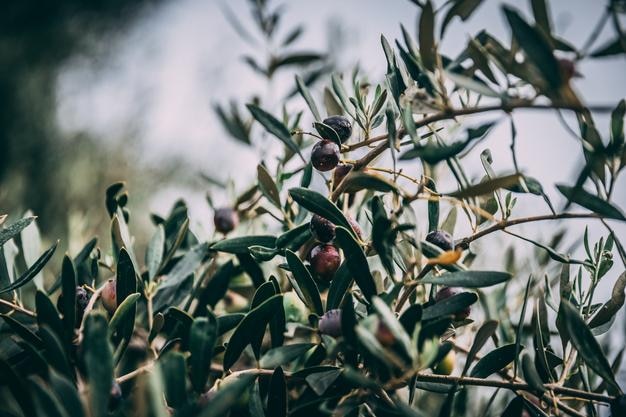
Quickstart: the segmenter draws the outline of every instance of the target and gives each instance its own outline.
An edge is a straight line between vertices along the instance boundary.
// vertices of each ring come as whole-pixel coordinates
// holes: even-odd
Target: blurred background
[[[236,140],[226,131],[217,108],[226,118],[233,116],[231,102],[246,122],[250,118],[243,104],[259,99],[264,107],[279,116],[284,98],[289,113],[305,110],[301,126],[309,127],[312,119],[303,100],[294,91],[294,74],[302,74],[319,103],[333,71],[349,77],[355,67],[373,84],[383,82],[386,64],[380,42],[381,33],[391,40],[401,36],[400,22],[414,34],[419,9],[408,0],[227,1],[209,0],[21,0],[0,4],[0,211],[15,219],[32,209],[45,241],[61,238],[61,247],[75,253],[92,235],[108,236],[109,218],[104,207],[104,191],[109,184],[124,179],[131,196],[132,230],[140,246],[152,234],[149,212],[165,216],[176,200],[183,199],[189,206],[192,228],[201,238],[213,235],[212,212],[206,198],[208,193],[217,206],[232,204],[233,196],[253,184],[259,158],[271,159],[280,143],[264,136],[258,127]],[[553,112],[521,111],[516,114],[518,158],[522,171],[540,180],[558,208],[564,204],[553,183],[572,183],[584,160],[580,148],[563,124],[574,126],[574,119],[560,120]],[[626,62],[623,54],[579,63],[579,70],[586,77],[573,81],[587,104],[614,105],[626,95]],[[581,48],[607,6],[604,1],[556,0],[549,3],[556,33]],[[507,44],[510,38],[500,7],[503,2],[487,0],[467,22],[454,21],[439,49],[452,56],[465,46],[469,36],[485,28]],[[601,223],[574,221],[561,224],[536,224],[520,227],[525,235],[546,242],[559,230],[567,231],[562,247],[578,254],[585,224],[589,225],[591,242],[608,233]],[[479,153],[490,147],[498,173],[510,170],[510,126],[505,120],[465,160],[467,171],[477,180],[482,176]],[[518,216],[545,213],[547,208],[534,196],[520,196],[517,211]],[[613,196],[615,204],[626,208],[626,183],[622,177]],[[602,45],[614,37],[613,25],[607,20],[594,45]],[[616,255],[616,265],[604,288],[609,291],[616,276],[623,271]],[[600,133],[608,134],[608,114],[596,117]],[[443,171],[439,190],[451,190],[455,185]],[[492,235],[479,244],[495,248],[500,239],[512,238]],[[536,255],[535,249],[522,244],[521,262]],[[480,262],[501,265],[503,252]],[[531,16],[529,2],[510,2]],[[626,227],[611,223],[619,236],[626,238]],[[265,7],[280,18],[257,13]],[[626,329],[623,313],[617,328]]]

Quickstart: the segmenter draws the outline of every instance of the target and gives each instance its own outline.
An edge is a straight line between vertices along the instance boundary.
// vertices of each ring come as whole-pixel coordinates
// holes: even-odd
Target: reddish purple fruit
[[[395,345],[395,337],[387,325],[383,321],[379,321],[376,334],[376,338],[383,346],[388,347]]]
[[[430,243],[436,246],[445,251],[449,251],[454,248],[451,234],[443,230],[436,230],[427,234],[426,238],[425,240]]]
[[[342,336],[341,317],[342,313],[341,309],[333,309],[326,312],[320,319],[318,323],[318,327],[321,334],[324,334],[336,338]]]
[[[216,231],[217,231],[223,234],[227,234],[236,228],[239,223],[239,216],[236,210],[228,207],[216,209],[214,215],[214,223]]]
[[[341,263],[341,258],[339,252],[335,246],[327,244],[322,244],[314,247],[310,252],[309,259],[313,271],[321,278],[328,281],[331,280]]]
[[[319,171],[325,172],[331,170],[337,166],[340,160],[340,150],[338,145],[328,140],[321,140],[314,145],[311,155],[311,160],[313,167]]]
[[[563,58],[559,58],[558,61],[561,73],[565,81],[567,82],[573,78],[581,77],[581,74],[577,71],[575,63],[571,60]]]
[[[444,287],[438,291],[435,296],[435,301],[438,302],[449,298],[457,294],[458,292],[449,287]],[[455,313],[454,319],[457,321],[461,321],[469,317],[471,311],[471,307],[467,305],[467,307]]]
[[[337,116],[331,116],[323,120],[324,124],[332,128],[338,135],[341,141],[344,142],[349,139],[352,133],[352,126],[350,121],[346,117],[335,115]]]
[[[104,286],[101,293],[101,298],[102,304],[107,311],[111,314],[115,312],[117,308],[116,285],[116,279],[110,278]]]
[[[75,307],[76,327],[80,326],[85,310],[89,302],[91,297],[91,293],[87,291],[83,286],[76,287],[75,303]],[[60,313],[64,314],[63,297],[62,293],[57,300],[57,308]]]
[[[311,217],[310,225],[311,231],[315,239],[323,243],[327,243],[332,241],[335,237],[335,230],[336,226],[331,222],[327,219],[316,214]],[[362,232],[360,226],[351,217],[347,217],[348,221],[359,238],[362,238]]]

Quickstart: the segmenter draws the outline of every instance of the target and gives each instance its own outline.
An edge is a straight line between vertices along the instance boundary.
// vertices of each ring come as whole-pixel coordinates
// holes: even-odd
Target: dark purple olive
[[[83,317],[86,308],[89,302],[92,294],[83,287],[79,285],[76,289],[75,301],[76,299],[75,308],[76,326],[79,327]],[[62,293],[57,300],[57,309],[60,313],[64,314],[63,297]]]
[[[445,251],[449,251],[453,249],[453,243],[452,236],[447,232],[443,230],[436,230],[427,234],[427,235],[425,240],[430,243],[436,246]]]
[[[336,338],[342,336],[341,317],[341,309],[333,309],[326,312],[320,319],[318,323],[318,327],[321,334],[324,334]]]
[[[341,142],[344,142],[349,139],[352,133],[352,127],[351,123],[347,118],[343,116],[335,115],[336,116],[331,116],[323,120],[323,123],[333,128],[340,138]]]
[[[394,345],[396,340],[395,337],[387,325],[383,321],[379,321],[376,333],[376,337],[379,342],[385,347],[389,347]]]
[[[573,78],[578,78],[582,76],[577,70],[575,62],[571,60],[563,58],[559,58],[558,61],[561,73],[563,77],[565,82],[569,81]]]
[[[326,281],[330,281],[339,267],[341,262],[341,258],[339,252],[335,246],[327,244],[321,244],[314,247],[310,252],[309,259],[312,268],[315,274]]]
[[[337,166],[340,160],[340,150],[338,145],[328,140],[322,140],[314,144],[311,155],[311,160],[313,167],[319,171],[325,172],[331,170]]]
[[[449,298],[459,293],[453,289],[449,287],[442,287],[435,295],[435,302],[439,302]],[[467,307],[455,313],[454,318],[457,321],[461,321],[469,317],[471,310],[471,306],[467,306]]]
[[[236,228],[239,223],[239,216],[236,210],[232,208],[226,207],[216,209],[214,215],[214,223],[216,231],[217,231],[223,234],[227,234]]]
[[[314,213],[310,221],[310,225],[311,231],[315,239],[321,242],[326,243],[331,242],[335,237],[335,225],[327,219]]]

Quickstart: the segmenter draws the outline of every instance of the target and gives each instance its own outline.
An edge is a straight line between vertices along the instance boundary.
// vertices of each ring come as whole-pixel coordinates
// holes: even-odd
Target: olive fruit
[[[310,221],[310,227],[314,238],[320,242],[325,243],[331,242],[335,237],[335,225],[327,219],[314,213]],[[359,238],[362,238],[362,232],[360,227],[357,222],[350,217],[346,218]]]
[[[453,371],[455,366],[456,358],[456,354],[454,350],[450,350],[446,356],[437,364],[433,370],[436,374],[445,375],[450,375]]]
[[[337,166],[340,160],[340,150],[338,145],[331,141],[327,140],[322,140],[314,144],[311,155],[311,160],[313,167],[319,171],[325,172],[331,170]]]
[[[214,218],[215,230],[223,234],[227,234],[236,228],[239,223],[239,216],[236,210],[233,209],[233,208],[227,207],[215,209]]]
[[[299,323],[304,324],[308,324],[308,319],[309,311],[305,305],[296,294],[292,291],[283,293],[283,305],[285,313],[285,318],[287,322]]]
[[[76,326],[79,327],[83,317],[86,308],[89,303],[91,297],[91,293],[86,290],[83,286],[76,286],[75,304],[75,308]],[[57,310],[64,315],[63,295],[62,293],[57,300]]]
[[[341,258],[339,252],[335,246],[327,244],[321,244],[314,247],[311,251],[309,256],[309,260],[314,273],[324,280],[331,280],[341,263]]]
[[[334,186],[337,186],[350,172],[353,168],[353,164],[345,164],[342,163],[338,164],[333,172],[333,180]]]
[[[435,302],[439,302],[446,299],[451,297],[459,293],[453,289],[449,287],[442,287],[435,295]],[[457,322],[468,318],[471,312],[471,307],[467,305],[467,307],[455,313],[454,318]]]
[[[335,115],[336,116],[331,116],[323,120],[324,124],[332,128],[338,135],[342,143],[349,139],[352,133],[352,127],[351,123],[347,118],[343,116]]]
[[[111,278],[105,283],[101,293],[101,298],[102,304],[107,311],[111,314],[115,312],[117,308],[116,285],[116,278]]]
[[[341,317],[342,313],[341,309],[333,309],[328,311],[323,315],[321,317],[318,323],[318,327],[321,334],[324,334],[336,338],[342,336]]]
[[[566,83],[567,82],[576,77],[581,77],[581,74],[577,71],[575,62],[571,60],[563,58],[558,59],[559,67],[561,73]]]
[[[452,236],[447,232],[443,230],[436,230],[427,234],[427,235],[425,240],[430,243],[436,246],[445,251],[449,251],[453,249],[453,243]]]

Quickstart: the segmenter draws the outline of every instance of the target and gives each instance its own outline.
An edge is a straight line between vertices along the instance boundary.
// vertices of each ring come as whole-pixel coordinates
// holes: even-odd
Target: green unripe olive
[[[433,370],[436,374],[445,375],[451,375],[454,369],[456,360],[456,354],[454,350],[451,350],[435,367]]]

